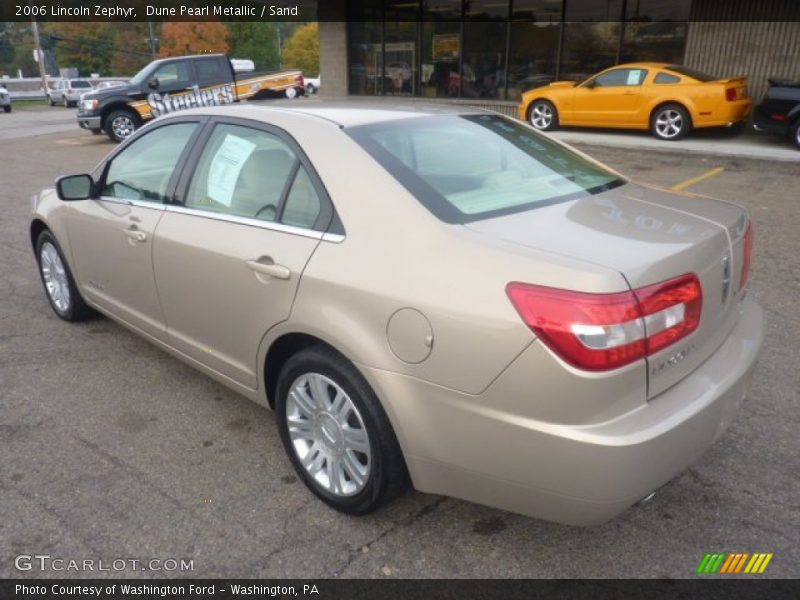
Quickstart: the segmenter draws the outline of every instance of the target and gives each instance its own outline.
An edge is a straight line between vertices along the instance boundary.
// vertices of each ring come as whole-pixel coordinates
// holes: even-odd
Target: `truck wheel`
[[[800,149],[800,119],[794,125],[791,130],[792,134],[792,138],[795,145]]]
[[[48,95],[48,98],[49,106],[55,106],[56,103],[54,101],[51,96]]]
[[[137,128],[137,117],[131,111],[122,109],[111,112],[105,119],[104,129],[111,140],[119,143],[131,136]]]
[[[309,83],[305,85],[306,92],[309,96],[310,95],[314,94],[316,92],[316,88],[315,87],[312,83]]]
[[[12,109],[12,107],[10,104],[4,106],[4,110],[6,113],[10,113]]]
[[[64,107],[67,108],[71,105],[70,104],[66,96],[63,96],[62,98],[62,102]]]
[[[285,96],[290,99],[292,99],[296,97],[297,93],[297,91],[292,87],[290,87],[285,90]]]

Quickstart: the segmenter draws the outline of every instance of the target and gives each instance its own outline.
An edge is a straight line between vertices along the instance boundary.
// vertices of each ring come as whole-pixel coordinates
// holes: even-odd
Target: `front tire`
[[[800,150],[800,120],[796,121],[791,130],[792,139],[796,147]]]
[[[528,114],[528,118],[531,125],[535,128],[541,131],[551,131],[557,129],[559,125],[558,111],[552,103],[546,100],[536,100],[531,105]]]
[[[316,89],[314,85],[310,83],[305,86],[306,93],[309,95],[313,95],[315,92],[316,94]]]
[[[93,310],[86,305],[78,290],[71,272],[58,243],[48,229],[40,233],[36,243],[36,256],[41,279],[49,302],[57,316],[65,321],[74,322],[85,320],[93,314]]]
[[[668,141],[672,141],[681,139],[687,135],[691,128],[691,119],[688,113],[684,107],[678,104],[667,104],[656,109],[651,118],[651,132],[658,139]]]
[[[123,141],[132,135],[138,126],[138,119],[130,110],[115,110],[108,115],[105,121],[104,128],[110,139],[118,143]]]
[[[295,470],[310,490],[328,505],[343,513],[359,515],[371,512],[408,489],[410,482],[402,453],[388,418],[368,383],[350,362],[334,350],[323,346],[315,346],[301,351],[290,358],[284,366],[278,379],[275,404],[279,430],[283,444]]]
[[[9,103],[9,105],[5,105],[4,108],[5,113],[9,113],[12,111],[12,107]]]

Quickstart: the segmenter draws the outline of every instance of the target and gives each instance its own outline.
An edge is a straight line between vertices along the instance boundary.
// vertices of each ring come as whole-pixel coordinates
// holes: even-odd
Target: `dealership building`
[[[319,2],[322,90],[325,96],[404,96],[464,103],[494,108],[510,114],[522,91],[557,80],[577,80],[616,64],[635,61],[678,63],[719,76],[748,75],[751,97],[758,99],[766,90],[768,78],[800,80],[800,0],[326,0]]]

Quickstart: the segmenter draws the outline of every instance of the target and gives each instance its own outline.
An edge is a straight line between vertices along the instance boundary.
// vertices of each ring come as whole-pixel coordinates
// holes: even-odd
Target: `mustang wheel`
[[[681,106],[677,104],[668,104],[661,107],[653,114],[651,122],[651,131],[655,137],[664,140],[675,140],[683,138],[691,128],[691,120],[686,110]]]
[[[529,111],[529,121],[534,128],[545,131],[553,130],[558,127],[558,115],[557,110],[551,102],[544,100],[537,100],[532,105]]]
[[[369,513],[408,488],[409,480],[402,453],[387,417],[373,391],[352,364],[333,350],[320,346],[303,350],[289,359],[282,370],[277,385],[276,410],[281,438],[294,468],[312,492],[335,509],[350,514]]]
[[[116,142],[122,142],[133,134],[137,127],[135,117],[128,110],[116,110],[109,115],[106,119],[105,126],[105,130],[110,138]]]
[[[56,314],[61,318],[67,321],[79,321],[84,320],[92,314],[92,310],[86,305],[79,293],[70,270],[55,239],[49,231],[45,230],[39,235],[36,245],[36,254],[39,266],[40,275],[49,301]]]

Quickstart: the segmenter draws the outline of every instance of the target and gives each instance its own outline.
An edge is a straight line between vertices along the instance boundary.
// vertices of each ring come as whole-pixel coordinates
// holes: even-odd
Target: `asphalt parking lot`
[[[764,306],[767,317],[766,341],[749,400],[727,432],[696,465],[660,490],[652,502],[634,507],[608,524],[592,528],[566,527],[450,499],[411,492],[378,514],[360,518],[346,517],[323,506],[296,478],[282,448],[272,414],[208,379],[103,317],[76,326],[60,321],[47,304],[27,237],[31,195],[61,174],[89,171],[113,146],[104,136],[93,136],[74,127],[36,136],[5,138],[0,164],[0,577],[137,575],[133,572],[16,571],[13,560],[20,554],[43,554],[66,559],[193,559],[193,572],[145,571],[142,576],[253,577],[664,577],[691,578],[706,551],[774,552],[766,577],[800,577],[800,503],[798,484],[800,477],[800,312],[796,309],[800,291],[800,164],[585,146],[580,147],[634,179],[667,187],[717,171],[684,189],[747,205],[757,224],[751,291]]]

